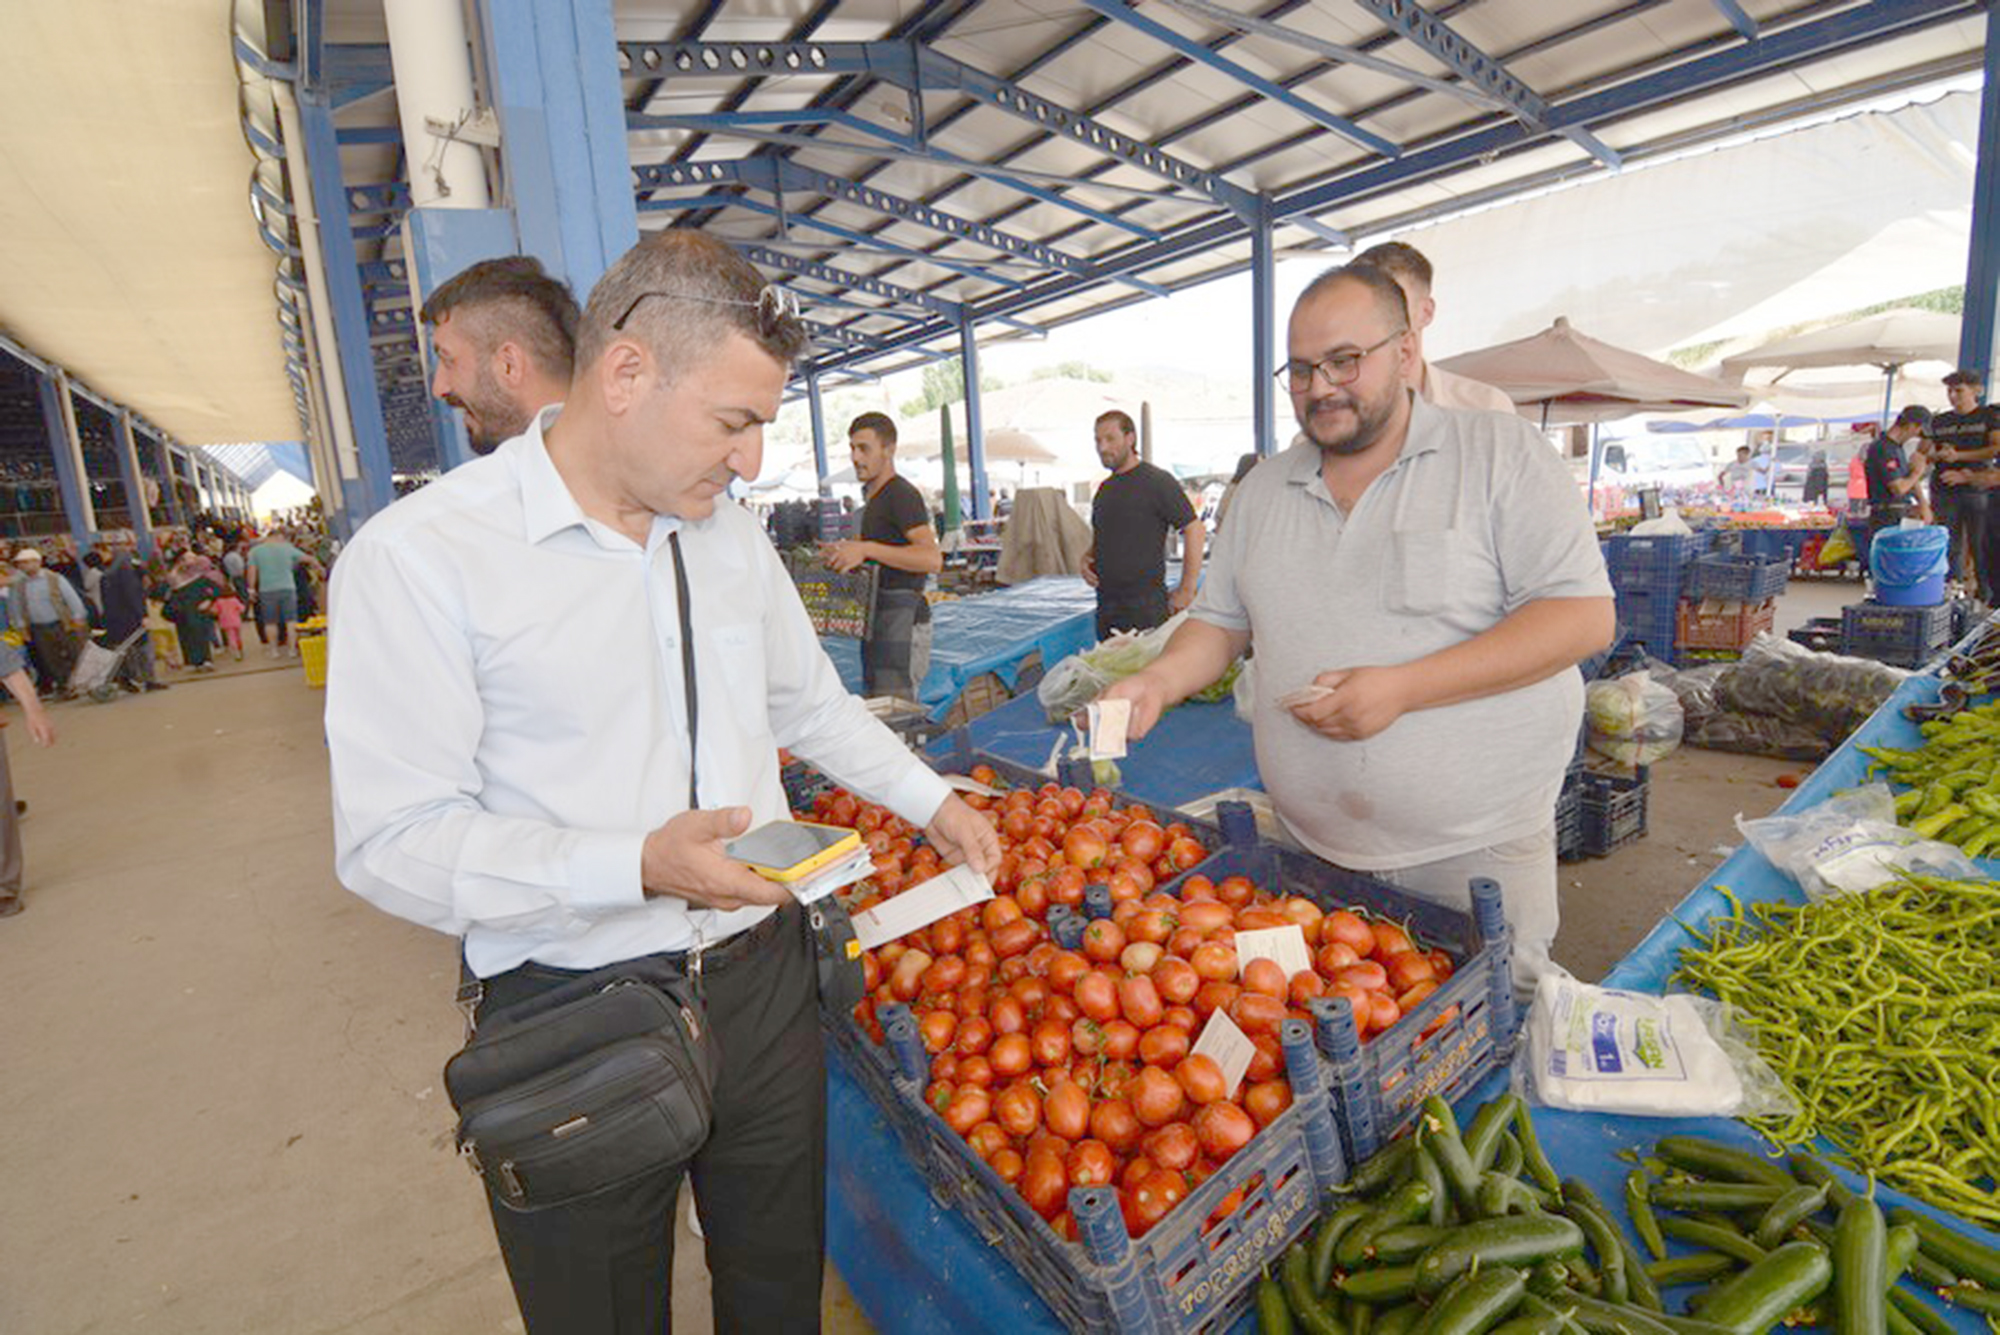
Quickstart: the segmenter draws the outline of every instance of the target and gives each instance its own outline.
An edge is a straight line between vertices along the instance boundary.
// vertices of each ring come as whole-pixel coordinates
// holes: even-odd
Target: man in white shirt
[[[360,529],[335,569],[326,722],[333,774],[338,871],[345,885],[385,910],[455,936],[483,986],[482,1017],[597,968],[637,960],[665,963],[698,981],[721,1056],[712,1135],[694,1159],[567,1205],[530,1213],[489,1202],[529,1335],[667,1329],[676,1191],[690,1169],[702,1210],[717,1330],[817,1330],[824,1249],[824,1081],[813,946],[784,890],[726,855],[725,840],[786,813],[777,753],[784,746],[920,827],[945,856],[989,871],[999,860],[993,831],[843,689],[773,548],[754,519],[722,496],[732,479],[758,475],[763,437],[805,336],[795,306],[723,243],[687,230],[642,239],[599,282],[580,321],[576,375],[563,406],[543,410],[524,433],[394,505]]]
[[[1370,265],[1388,274],[1403,291],[1417,350],[1410,385],[1420,396],[1439,407],[1480,409],[1514,414],[1515,406],[1507,394],[1492,386],[1433,366],[1424,358],[1423,333],[1435,316],[1435,301],[1432,295],[1433,266],[1421,252],[1406,243],[1390,241],[1372,246],[1355,257],[1353,263]]]

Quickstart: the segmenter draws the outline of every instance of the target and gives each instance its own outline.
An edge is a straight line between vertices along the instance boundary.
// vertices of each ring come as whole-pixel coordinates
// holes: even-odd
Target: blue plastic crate
[[[1266,891],[1307,897],[1323,909],[1348,908],[1404,926],[1427,945],[1442,947],[1459,963],[1452,977],[1412,1012],[1365,1044],[1358,1043],[1347,1002],[1323,998],[1308,1003],[1320,1051],[1332,1064],[1333,1105],[1348,1162],[1359,1163],[1415,1122],[1421,1101],[1433,1092],[1453,1101],[1511,1058],[1519,1023],[1511,979],[1511,948],[1497,886],[1475,899],[1476,914],[1457,911],[1278,845],[1248,839],[1232,843],[1193,872],[1215,879],[1242,874]],[[1183,877],[1166,887],[1176,894]]]
[[[1306,1021],[1286,1020],[1284,1046],[1294,1103],[1141,1238],[1129,1238],[1113,1188],[1072,1188],[1068,1203],[1081,1240],[1068,1243],[922,1102],[924,1057],[914,1018],[904,1007],[886,1007],[884,1024],[899,1059],[892,1100],[882,1108],[902,1136],[913,1133],[923,1146],[916,1160],[938,1202],[963,1214],[987,1243],[1009,1261],[1069,1330],[1137,1335],[1207,1335],[1228,1330],[1248,1311],[1257,1277],[1312,1225],[1327,1197],[1347,1176],[1322,1065]],[[1227,1196],[1244,1191],[1238,1208],[1218,1221],[1210,1218]]]
[[[1557,857],[1559,862],[1575,862],[1584,856],[1581,793],[1581,773],[1566,779],[1557,801],[1554,820]]]
[[[1602,857],[1644,836],[1647,831],[1648,770],[1641,766],[1634,776],[1586,772],[1579,777],[1580,839],[1579,851],[1585,856]]]
[[[1687,565],[1710,548],[1714,535],[1708,531],[1689,534],[1637,537],[1619,534],[1607,540],[1605,551],[1607,567],[1615,590],[1662,594],[1674,599],[1679,597]]]
[[[1684,596],[1693,599],[1711,598],[1743,602],[1760,602],[1782,594],[1788,582],[1791,563],[1789,558],[1758,555],[1706,555],[1698,558],[1689,566]]]
[[[1865,658],[1907,668],[1921,667],[1952,643],[1953,610],[1952,603],[1912,606],[1888,605],[1869,600],[1843,608],[1840,651],[1844,655]]]
[[[1635,658],[1639,650],[1670,663],[1677,661],[1678,621],[1679,598],[1675,595],[1639,593],[1620,591],[1615,600],[1616,623],[1620,639],[1619,648]]]

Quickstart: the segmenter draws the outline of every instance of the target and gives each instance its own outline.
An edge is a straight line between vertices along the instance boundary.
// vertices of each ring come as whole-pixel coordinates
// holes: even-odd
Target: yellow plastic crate
[[[297,645],[304,672],[305,681],[309,688],[322,688],[326,685],[327,651],[326,637],[322,634],[300,635],[297,639]]]

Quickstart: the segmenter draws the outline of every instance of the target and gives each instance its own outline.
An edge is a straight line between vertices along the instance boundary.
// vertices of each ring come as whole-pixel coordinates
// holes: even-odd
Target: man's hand
[[[1972,481],[1972,476],[1968,470],[1953,470],[1943,470],[1940,474],[1941,480],[1947,484],[1954,485],[1962,485]]]
[[[822,545],[822,556],[825,563],[835,571],[844,573],[855,569],[867,560],[862,541],[849,539]]]
[[[1332,693],[1292,708],[1292,713],[1305,725],[1336,741],[1364,740],[1385,730],[1410,709],[1403,671],[1393,667],[1367,666],[1319,673],[1313,684],[1329,689]]]
[[[1094,552],[1087,552],[1082,559],[1081,574],[1087,585],[1092,588],[1098,587],[1099,583],[1094,556]]]
[[[1199,590],[1189,584],[1183,583],[1170,592],[1169,602],[1171,613],[1179,613],[1191,606]]]
[[[39,707],[26,711],[26,723],[31,737],[37,745],[46,748],[54,745],[57,739],[56,729],[51,718],[44,709]]]
[[[1136,741],[1144,737],[1159,720],[1171,703],[1169,693],[1163,685],[1146,671],[1142,670],[1110,686],[1098,696],[1099,700],[1119,699],[1131,702],[1131,711],[1126,730],[1127,741]]]
[[[947,865],[965,864],[989,878],[998,868],[1000,851],[997,835],[987,820],[956,795],[948,795],[925,830],[926,839],[938,850]]]
[[[755,905],[780,905],[790,896],[784,887],[761,876],[727,855],[723,844],[747,830],[752,816],[748,807],[693,810],[676,815],[646,837],[642,855],[642,886],[646,897],[677,897],[693,906],[729,910]]]

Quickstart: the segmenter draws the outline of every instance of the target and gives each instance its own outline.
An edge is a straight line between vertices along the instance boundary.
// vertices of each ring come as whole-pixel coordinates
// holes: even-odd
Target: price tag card
[[[917,930],[962,909],[994,897],[988,878],[964,865],[953,868],[852,918],[857,940],[863,949],[869,949]]]
[[[963,775],[951,774],[944,774],[940,776],[951,789],[958,792],[974,794],[991,798],[1003,797],[1003,791],[978,782]]]
[[[1223,1010],[1217,1009],[1211,1016],[1200,1037],[1191,1050],[1191,1055],[1206,1055],[1218,1064],[1225,1080],[1225,1097],[1234,1097],[1256,1051],[1255,1046]]]
[[[1127,755],[1127,735],[1132,704],[1128,700],[1114,699],[1091,702],[1082,712],[1089,757],[1092,761],[1121,759]]]
[[[1283,969],[1288,980],[1302,970],[1309,970],[1314,967],[1311,953],[1300,926],[1294,922],[1283,927],[1235,932],[1235,947],[1239,964],[1239,972],[1253,960],[1259,958],[1270,958]]]

